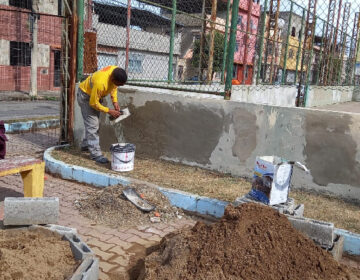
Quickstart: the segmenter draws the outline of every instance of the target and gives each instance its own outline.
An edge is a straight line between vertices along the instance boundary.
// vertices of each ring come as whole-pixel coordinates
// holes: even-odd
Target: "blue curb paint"
[[[23,122],[5,123],[5,129],[6,133],[18,133],[39,129],[43,129],[56,128],[60,126],[60,120],[58,119],[49,119],[47,120],[36,120]]]
[[[51,155],[52,150],[68,146],[68,145],[48,148],[44,154],[44,158],[46,165],[46,170],[51,173],[60,175],[63,179],[69,179],[99,187],[104,187],[116,185],[127,185],[132,183],[133,179],[121,176],[111,175],[95,171],[90,169],[68,164],[54,159]],[[229,202],[209,198],[200,196],[177,190],[164,188],[156,186],[169,200],[172,205],[183,209],[201,214],[213,216],[219,218],[223,216],[225,209]],[[344,237],[344,252],[353,255],[360,255],[360,235],[341,229],[335,229],[335,233]],[[141,183],[148,184],[146,181]]]

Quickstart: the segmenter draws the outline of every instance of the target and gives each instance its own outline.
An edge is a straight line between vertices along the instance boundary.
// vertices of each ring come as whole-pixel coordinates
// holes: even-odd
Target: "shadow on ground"
[[[0,202],[5,201],[3,200],[7,197],[23,197],[24,195],[25,194],[16,191],[9,188],[0,187]]]

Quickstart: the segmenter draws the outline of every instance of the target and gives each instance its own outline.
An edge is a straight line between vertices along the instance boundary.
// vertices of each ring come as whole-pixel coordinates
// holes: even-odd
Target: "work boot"
[[[99,156],[95,158],[94,159],[96,163],[104,164],[106,164],[110,161],[108,159],[103,156]]]

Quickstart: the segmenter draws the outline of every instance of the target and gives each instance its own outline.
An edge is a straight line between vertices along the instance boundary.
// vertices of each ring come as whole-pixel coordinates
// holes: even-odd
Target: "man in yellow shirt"
[[[85,136],[82,143],[81,150],[84,151],[89,150],[92,159],[99,163],[103,164],[108,163],[108,159],[103,156],[99,144],[99,121],[100,111],[108,114],[115,119],[121,115],[120,109],[117,98],[117,87],[125,84],[127,80],[127,75],[124,70],[116,66],[108,66],[89,76],[87,79],[80,83],[77,95],[78,104],[80,106],[84,122],[85,130]],[[114,109],[110,109],[103,105],[103,98],[107,96],[110,93]]]

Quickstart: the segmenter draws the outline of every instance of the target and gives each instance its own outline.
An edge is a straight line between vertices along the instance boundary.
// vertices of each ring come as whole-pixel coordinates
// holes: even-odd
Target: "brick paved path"
[[[59,224],[65,226],[76,228],[83,239],[91,248],[100,259],[100,279],[112,279],[116,280],[129,279],[128,270],[145,254],[146,250],[159,242],[164,235],[186,226],[193,225],[194,221],[182,219],[172,223],[164,224],[154,224],[150,226],[144,226],[129,228],[114,229],[109,227],[98,224],[80,215],[74,204],[75,200],[84,197],[88,194],[97,190],[96,188],[60,179],[47,174],[45,183],[44,196],[49,197],[59,197],[60,203],[60,213]],[[39,134],[30,134],[11,135],[8,157],[19,155],[40,155],[42,150],[55,144],[57,140],[45,131],[42,136]],[[19,196],[23,196],[23,185],[20,175],[14,175],[12,176],[0,177],[0,220],[3,220],[3,204],[4,198],[10,196],[14,197]]]

